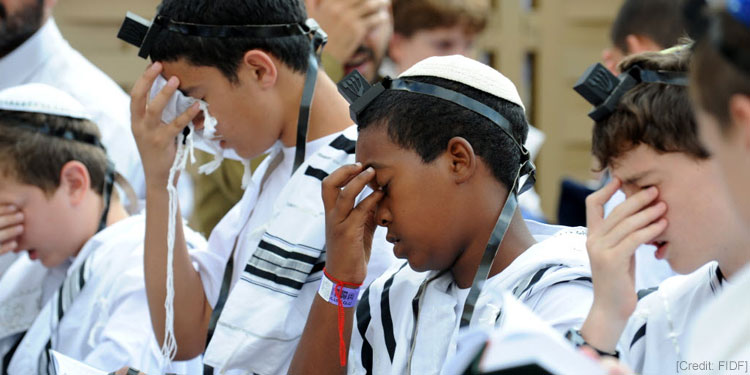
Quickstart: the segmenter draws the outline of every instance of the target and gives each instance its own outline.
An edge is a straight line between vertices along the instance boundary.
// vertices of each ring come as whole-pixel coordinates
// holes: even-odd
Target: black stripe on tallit
[[[567,280],[560,281],[553,284],[551,286],[567,283],[575,281],[583,281],[593,283],[592,278],[590,277],[578,277],[578,278]]]
[[[524,293],[532,288],[542,277],[546,271],[555,266],[556,265],[549,265],[539,270],[534,274],[529,283],[518,296],[522,295]]]
[[[58,322],[61,320],[64,314],[63,305],[63,288],[61,287],[58,293],[58,307],[57,311],[58,315]],[[64,287],[65,283],[63,283]]]
[[[373,354],[373,349],[366,337],[366,332],[371,320],[371,313],[369,301],[369,295],[370,287],[366,288],[366,289],[358,303],[356,312],[357,318],[357,328],[362,339],[361,358],[362,365],[367,374],[372,374]]]
[[[285,259],[290,259],[314,265],[317,263],[318,258],[298,253],[288,251],[282,248],[275,245],[269,243],[262,239],[258,246],[260,248],[271,252]]]
[[[645,322],[638,330],[634,336],[632,341],[631,342],[630,346],[631,350],[632,348],[637,341],[645,336],[646,332],[646,328],[647,324]]]
[[[396,343],[393,325],[393,322],[390,309],[390,299],[389,294],[390,288],[398,272],[396,272],[385,282],[381,297],[380,305],[381,309],[381,317],[386,347],[388,351],[391,362],[393,362],[396,348]]]
[[[260,269],[252,265],[248,264],[244,271],[248,273],[256,276],[273,282],[277,284],[282,285],[299,290],[303,287],[304,284],[297,281],[274,274]]]
[[[637,291],[637,298],[639,301],[647,296],[652,293],[658,290],[658,286],[656,286],[654,287],[642,289]]]
[[[85,284],[85,281],[84,276],[86,264],[86,260],[85,259],[81,267],[81,271],[79,274],[78,282],[79,286],[79,290],[82,290]]]
[[[11,361],[18,347],[28,331],[24,331],[16,342],[11,348],[5,355],[2,359],[2,374],[8,374],[8,368]]]
[[[313,177],[321,181],[323,181],[329,174],[323,170],[315,168],[311,166],[308,166],[304,173],[305,175]]]
[[[356,141],[351,140],[344,136],[345,135],[341,135],[334,140],[334,141],[330,143],[330,146],[334,148],[339,150],[344,151],[349,154],[354,154],[356,146]]]
[[[325,266],[325,262],[321,262],[323,263],[318,263],[314,265],[310,272],[310,275],[314,274],[323,270]]]

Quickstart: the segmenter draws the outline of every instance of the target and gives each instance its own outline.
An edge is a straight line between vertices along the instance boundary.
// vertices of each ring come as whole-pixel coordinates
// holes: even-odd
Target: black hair
[[[620,9],[611,30],[611,40],[614,45],[625,53],[629,53],[626,42],[626,37],[631,34],[647,36],[662,47],[666,48],[678,44],[679,39],[685,34],[685,24],[680,0],[626,0]]]
[[[237,83],[237,69],[244,55],[249,50],[258,49],[268,52],[296,72],[306,72],[311,48],[309,39],[304,35],[262,39],[238,38],[209,38],[183,35],[175,32],[163,31],[157,37],[150,54],[153,61],[175,61],[181,58],[194,65],[216,67],[233,83]],[[179,22],[218,25],[264,25],[298,23],[304,22],[307,17],[303,2],[299,0],[231,0],[212,1],[204,0],[163,0],[158,9],[158,14]]]
[[[391,141],[403,148],[417,152],[425,163],[430,163],[446,150],[449,140],[454,137],[463,137],[471,144],[475,152],[490,168],[494,177],[508,189],[512,186],[521,161],[521,151],[510,138],[497,125],[481,115],[449,101],[426,95],[396,90],[387,90],[371,103],[366,110],[358,116],[358,129],[361,131],[369,127],[387,124],[387,132]],[[407,79],[438,86],[461,93],[488,106],[502,115],[510,122],[511,133],[520,145],[524,144],[528,133],[528,125],[523,108],[516,104],[461,83],[436,77],[414,76]]]

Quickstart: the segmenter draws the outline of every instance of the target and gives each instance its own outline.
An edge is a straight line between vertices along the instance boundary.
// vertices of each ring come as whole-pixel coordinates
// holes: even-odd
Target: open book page
[[[51,356],[57,375],[107,375],[107,372],[97,369],[77,360],[60,353],[54,350],[50,350]]]
[[[442,373],[463,373],[467,368],[472,367],[471,373],[507,375],[516,374],[592,375],[603,375],[607,372],[595,361],[583,355],[559,333],[538,317],[528,308],[510,294],[504,293],[499,327],[492,331],[470,330],[463,332],[459,340],[456,356],[448,362]]]

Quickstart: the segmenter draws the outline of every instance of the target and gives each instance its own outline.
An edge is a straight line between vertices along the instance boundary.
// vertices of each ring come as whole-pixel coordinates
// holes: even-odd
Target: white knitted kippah
[[[67,93],[51,86],[44,84],[34,83],[11,87],[0,91],[0,110],[38,113],[51,115],[64,116],[73,118],[91,120],[91,116],[79,102]]]
[[[461,83],[516,104],[525,109],[517,90],[512,81],[496,70],[480,62],[460,55],[453,55],[427,58],[417,63],[398,76],[401,78],[419,76],[429,76],[441,78]]]

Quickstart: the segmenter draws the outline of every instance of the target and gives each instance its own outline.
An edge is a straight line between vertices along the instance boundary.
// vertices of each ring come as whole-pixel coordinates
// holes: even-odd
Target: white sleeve
[[[571,328],[580,328],[588,314],[593,300],[593,291],[590,283],[582,281],[570,281],[548,287],[536,294],[531,301],[523,302],[527,305],[543,320],[548,323],[557,331],[563,334]]]
[[[16,253],[11,252],[0,255],[0,276],[1,278],[4,273],[13,263],[18,258],[20,253]]]
[[[638,314],[634,313],[630,318],[617,344],[617,349],[620,354],[620,361],[625,364],[631,369],[637,373],[641,373],[644,366],[645,356],[645,338],[647,319],[643,314]]]
[[[97,321],[89,333],[88,344],[92,349],[82,361],[88,364],[105,371],[113,371],[125,366],[131,366],[147,373],[152,374],[162,373],[160,348],[156,341],[150,319],[142,269],[134,268],[122,274],[113,288],[109,297],[103,296],[106,303],[99,305],[102,309]],[[197,368],[200,364],[200,356],[196,359],[185,362],[174,362],[172,370],[182,373],[190,366]]]
[[[124,276],[116,295],[107,301],[107,305],[91,332],[91,336],[89,340],[93,350],[87,354],[83,361],[92,366],[107,371],[113,371],[125,366],[131,366],[142,370],[159,371],[158,362],[159,350],[157,346],[149,316],[145,292],[143,284]]]
[[[185,235],[190,257],[196,269],[200,274],[201,280],[207,300],[213,308],[217,303],[223,279],[224,272],[238,234],[239,228],[240,205],[238,202],[221,220],[210,234],[208,242],[196,240],[201,236],[185,228]]]

